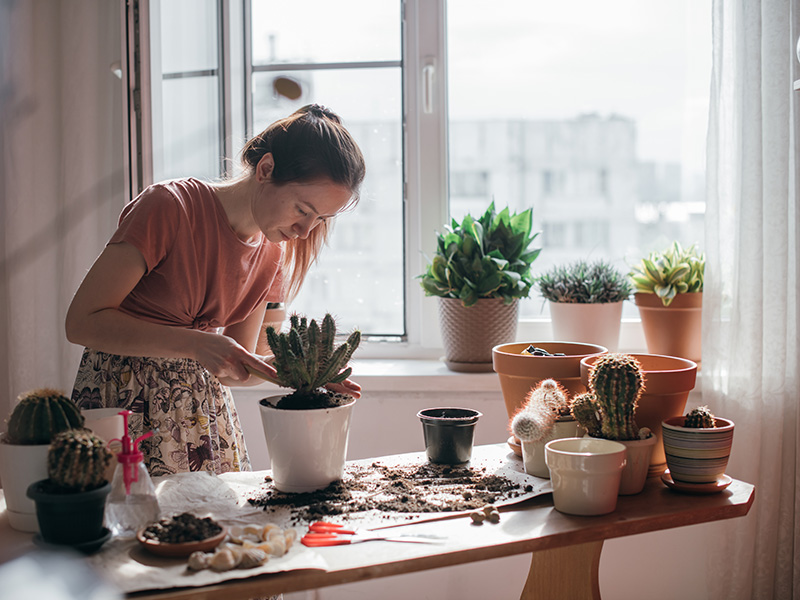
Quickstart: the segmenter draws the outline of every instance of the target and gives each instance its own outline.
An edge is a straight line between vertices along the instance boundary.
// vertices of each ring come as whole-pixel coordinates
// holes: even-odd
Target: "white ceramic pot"
[[[105,477],[108,482],[112,481],[115,469],[117,464],[116,455],[122,448],[121,440],[124,434],[124,421],[120,411],[124,409],[116,407],[111,408],[85,409],[80,410],[85,419],[85,426],[89,429],[96,435],[105,441],[107,445],[114,455],[114,459],[109,464],[105,471]],[[111,440],[119,440],[112,445]]]
[[[38,532],[39,528],[34,501],[27,497],[27,489],[34,482],[48,478],[47,465],[47,457],[49,449],[49,444],[34,445],[17,445],[5,443],[5,434],[0,434],[0,480],[2,484],[10,526],[17,530],[27,532]]]
[[[619,441],[627,448],[626,460],[626,464],[622,472],[619,493],[621,495],[632,495],[640,493],[643,489],[647,479],[650,465],[651,455],[658,439],[652,432],[647,439],[639,440],[631,440]]]
[[[283,396],[274,396],[263,399],[259,405],[271,465],[273,482],[278,490],[288,493],[310,492],[327,487],[331,483],[342,478],[346,459],[350,419],[355,400],[347,405],[326,409],[292,410],[279,409],[274,406]]]
[[[623,301],[612,303],[584,304],[572,303],[561,303],[549,301],[549,305],[553,335],[555,340],[596,344],[606,347],[611,352],[615,352],[618,347],[620,332]]]
[[[521,441],[522,456],[525,472],[536,477],[550,479],[550,472],[545,460],[545,444],[551,440],[578,437],[582,436],[585,432],[575,419],[567,419],[562,421],[557,421],[551,434],[544,439],[535,442],[527,441]]]
[[[615,511],[622,472],[626,458],[626,449],[623,444],[613,441],[588,437],[555,440],[548,442],[545,447],[546,461],[550,470],[553,490],[554,507],[560,512],[576,515],[599,515]]]

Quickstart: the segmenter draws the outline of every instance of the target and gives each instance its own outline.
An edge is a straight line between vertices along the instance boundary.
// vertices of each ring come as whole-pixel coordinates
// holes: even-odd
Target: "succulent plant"
[[[511,431],[519,440],[535,442],[545,439],[553,430],[557,417],[570,415],[570,405],[567,393],[559,383],[552,379],[546,379],[530,390],[521,408],[513,417],[510,424]]]
[[[600,425],[600,437],[612,440],[639,440],[639,430],[634,418],[639,398],[644,386],[641,366],[637,360],[631,356],[623,354],[604,354],[597,359],[591,371],[589,379],[589,392],[573,402],[572,414],[588,432],[597,431],[597,421]]]
[[[591,262],[579,260],[569,264],[554,267],[534,280],[540,294],[546,299],[553,302],[589,304],[621,302],[629,298],[633,288],[627,276],[609,263],[602,260]]]
[[[698,252],[693,245],[685,249],[676,240],[672,246],[661,252],[654,252],[633,267],[629,275],[636,291],[640,293],[654,293],[661,299],[664,306],[669,306],[678,293],[703,292],[705,258],[704,254]]]
[[[296,390],[291,394],[283,397],[278,404],[278,408],[294,408],[298,409],[323,407],[350,402],[350,397],[342,394],[331,394],[322,388],[331,383],[340,383],[349,377],[353,370],[347,364],[360,343],[361,335],[359,330],[352,332],[344,343],[335,348],[336,325],[332,316],[328,312],[323,319],[321,327],[313,319],[309,322],[307,317],[296,314],[291,315],[289,332],[279,333],[272,327],[267,327],[267,340],[275,358],[273,363],[280,385]]]
[[[700,406],[692,410],[685,416],[684,427],[691,428],[716,428],[716,421],[715,417],[707,406]]]
[[[468,213],[460,223],[453,219],[446,232],[438,234],[436,254],[424,273],[419,276],[425,295],[460,299],[465,307],[473,306],[480,298],[503,298],[506,305],[515,299],[528,297],[533,281],[530,269],[541,249],[529,249],[539,232],[532,233],[532,208],[518,214],[511,214],[507,207],[496,214],[493,201],[484,214],[476,220]]]
[[[78,492],[89,491],[100,487],[106,484],[105,472],[113,456],[103,440],[87,429],[72,429],[57,434],[51,443],[48,455],[48,473],[51,483],[63,492]]]
[[[30,391],[20,396],[17,404],[9,417],[6,441],[11,444],[26,445],[49,444],[57,433],[74,428],[82,428],[85,421],[84,417],[75,403],[56,389],[43,388]]]

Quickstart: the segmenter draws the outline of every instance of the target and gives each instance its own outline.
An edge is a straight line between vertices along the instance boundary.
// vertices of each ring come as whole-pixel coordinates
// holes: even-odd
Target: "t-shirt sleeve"
[[[170,250],[175,241],[177,228],[180,220],[180,208],[177,200],[164,186],[156,184],[147,188],[123,209],[119,221],[118,228],[109,241],[108,244],[126,242],[138,249],[145,259],[148,273],[163,260]]]

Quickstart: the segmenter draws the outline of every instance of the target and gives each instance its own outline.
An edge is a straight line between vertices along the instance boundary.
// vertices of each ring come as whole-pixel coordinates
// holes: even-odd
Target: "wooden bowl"
[[[227,528],[222,525],[222,530],[217,534],[211,537],[196,541],[176,543],[166,543],[144,537],[144,528],[139,530],[136,537],[140,545],[149,552],[156,555],[168,557],[186,557],[196,551],[210,551],[216,548],[225,538],[227,534]]]

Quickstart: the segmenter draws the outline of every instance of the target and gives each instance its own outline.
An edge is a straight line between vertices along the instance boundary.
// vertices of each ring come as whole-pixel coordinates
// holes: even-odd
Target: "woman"
[[[366,167],[360,149],[334,113],[318,105],[310,105],[275,123],[247,143],[242,153],[244,174],[231,180],[207,184],[194,178],[172,180],[148,187],[122,211],[118,228],[76,292],[65,319],[68,341],[85,346],[72,397],[82,408],[117,407],[131,410],[130,434],[137,436],[152,429],[158,431],[141,445],[151,475],[202,470],[217,473],[251,468],[229,385],[253,385],[262,381],[247,372],[248,367],[274,375],[275,371],[261,356],[268,351],[258,336],[267,303],[294,297],[326,240],[332,218],[356,203]],[[349,380],[330,389],[360,396],[360,387]]]

